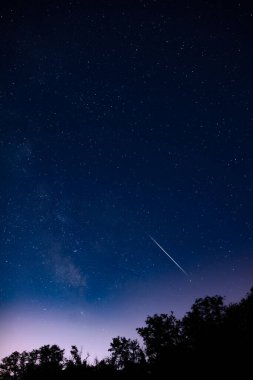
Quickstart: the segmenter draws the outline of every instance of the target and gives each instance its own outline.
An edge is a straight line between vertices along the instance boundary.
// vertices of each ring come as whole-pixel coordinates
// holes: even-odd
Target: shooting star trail
[[[188,273],[173,259],[165,250],[153,237],[149,235],[150,239],[166,254],[173,262],[187,277],[188,275]]]

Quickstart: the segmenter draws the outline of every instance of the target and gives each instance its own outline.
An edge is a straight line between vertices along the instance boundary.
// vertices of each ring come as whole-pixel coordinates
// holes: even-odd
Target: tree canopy
[[[157,314],[147,317],[144,326],[136,329],[143,342],[143,348],[138,341],[119,336],[112,339],[109,349],[109,356],[101,361],[96,360],[93,364],[89,363],[88,356],[82,359],[82,353],[76,346],[72,345],[69,359],[64,356],[65,350],[56,345],[45,345],[29,352],[25,351],[20,353],[16,351],[2,359],[0,366],[0,380],[40,380],[48,378],[59,379],[93,379],[126,377],[137,375],[141,377],[155,379],[160,373],[176,370],[179,376],[184,370],[188,370],[188,374],[200,372],[200,362],[208,369],[209,374],[213,371],[215,376],[217,369],[226,368],[226,358],[233,362],[234,369],[239,368],[240,373],[249,366],[253,358],[253,287],[248,295],[238,303],[225,305],[223,297],[217,295],[215,296],[196,299],[188,313],[180,321],[172,312],[168,314]]]

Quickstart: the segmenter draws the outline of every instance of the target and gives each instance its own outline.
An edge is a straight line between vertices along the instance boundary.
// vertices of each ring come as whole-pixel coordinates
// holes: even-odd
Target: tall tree
[[[217,295],[217,296],[201,298],[197,299],[192,306],[190,311],[186,315],[183,319],[183,328],[184,336],[191,350],[203,352],[206,351],[214,350],[214,346],[216,346],[221,338],[221,334],[220,334],[225,314],[226,308],[224,305],[223,297]]]
[[[2,379],[17,379],[18,377],[19,372],[20,368],[19,365],[20,357],[20,353],[16,351],[10,355],[2,359],[2,363],[0,365],[0,374]]]
[[[115,338],[114,337],[110,345],[109,351],[111,352],[110,362],[117,368],[120,369],[125,369],[132,365],[139,364],[143,363],[145,361],[145,357],[143,352],[137,340],[126,339],[125,337],[119,337],[119,336]]]
[[[153,316],[148,316],[145,322],[147,327],[137,328],[137,331],[143,339],[146,347],[146,353],[148,357],[150,362],[160,360],[167,354],[172,354],[175,350],[181,343],[181,325],[179,320],[177,320],[172,311],[170,315],[164,314],[156,314]]]

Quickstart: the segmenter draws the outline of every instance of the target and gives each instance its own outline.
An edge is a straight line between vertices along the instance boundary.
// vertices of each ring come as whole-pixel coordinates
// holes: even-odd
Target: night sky
[[[226,1],[52,1],[0,1],[0,171],[0,245],[1,274],[0,279],[0,356],[46,344],[58,344],[68,351],[72,343],[101,358],[106,355],[112,336],[136,337],[135,327],[143,326],[146,315],[174,310],[177,317],[182,317],[197,297],[218,294],[226,296],[226,302],[237,301],[253,286],[252,197],[252,119],[253,10],[244,2]],[[185,271],[187,275],[152,241],[150,234]]]

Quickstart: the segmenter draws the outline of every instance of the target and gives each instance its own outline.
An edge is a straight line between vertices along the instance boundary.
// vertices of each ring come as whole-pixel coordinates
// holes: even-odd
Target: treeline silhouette
[[[145,326],[136,329],[142,339],[145,346],[141,347],[139,341],[117,336],[111,340],[109,351],[109,356],[101,361],[95,360],[93,364],[88,363],[88,357],[82,360],[81,353],[76,346],[72,346],[69,358],[64,357],[64,350],[57,345],[46,345],[29,352],[13,352],[10,356],[3,358],[0,367],[0,379],[5,380],[9,379],[26,380],[59,379],[66,380],[114,378],[127,379],[131,376],[140,378],[155,379],[164,377],[171,377],[175,372],[179,378],[186,374],[190,376],[200,377],[204,379],[213,377],[218,378],[224,369],[227,374],[232,371],[235,376],[238,370],[241,378],[252,378],[242,376],[243,370],[247,373],[253,362],[253,288],[240,302],[225,306],[223,297],[217,296],[196,299],[190,310],[181,320],[177,319],[173,313],[148,316],[145,322]]]

